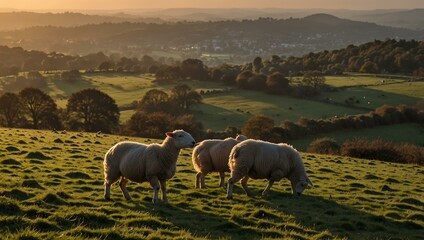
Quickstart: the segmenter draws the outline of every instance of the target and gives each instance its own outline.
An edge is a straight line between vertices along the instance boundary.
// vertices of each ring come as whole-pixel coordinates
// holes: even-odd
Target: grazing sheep
[[[248,196],[252,196],[252,193],[247,184],[249,178],[258,179],[268,179],[269,183],[262,193],[263,196],[267,195],[274,182],[280,180],[285,177],[290,180],[293,194],[299,196],[307,186],[312,183],[307,176],[304,165],[299,153],[293,147],[283,143],[275,144],[258,140],[246,140],[234,146],[230,154],[229,161],[229,165],[231,172],[231,177],[228,182],[227,191],[227,199],[232,199],[233,185],[240,180],[242,186]]]
[[[110,200],[110,186],[120,178],[119,185],[124,196],[127,200],[131,199],[126,188],[127,181],[131,181],[141,183],[147,181],[153,186],[154,193],[152,201],[154,202],[158,201],[158,192],[160,187],[162,194],[162,198],[163,202],[167,203],[166,188],[166,180],[170,179],[176,173],[176,163],[179,153],[182,148],[193,148],[196,142],[190,134],[182,130],[174,130],[176,131],[166,133],[166,137],[162,144],[154,144],[146,145],[141,143],[125,141],[118,143],[108,150],[104,158],[104,171],[105,189],[104,198]]]
[[[237,135],[236,139],[232,138],[227,138],[223,140],[217,139],[203,140],[199,145],[194,148],[192,155],[192,160],[193,166],[197,173],[196,175],[195,188],[205,188],[205,177],[208,173],[213,172],[219,172],[220,182],[220,186],[224,188],[225,186],[225,172],[229,172],[228,160],[231,149],[238,143],[248,138],[242,135]]]

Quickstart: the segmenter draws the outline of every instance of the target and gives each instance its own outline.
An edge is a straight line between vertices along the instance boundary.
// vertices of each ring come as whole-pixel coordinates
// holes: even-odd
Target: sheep
[[[292,191],[293,195],[300,196],[308,184],[313,185],[307,176],[303,162],[298,151],[291,146],[283,143],[278,144],[257,140],[246,140],[234,146],[230,154],[228,163],[231,171],[231,177],[228,182],[227,187],[227,199],[232,199],[233,187],[234,183],[240,181],[243,188],[247,195],[251,197],[253,195],[247,184],[249,178],[256,179],[268,179],[269,183],[261,194],[265,197],[276,180],[278,181],[285,177],[289,179],[291,183]]]
[[[104,159],[104,183],[105,181],[104,198],[110,201],[110,186],[121,178],[119,185],[124,197],[129,201],[131,198],[126,187],[127,182],[130,181],[141,183],[147,181],[153,186],[153,196],[152,203],[158,202],[158,192],[160,188],[162,192],[162,199],[164,203],[168,202],[166,191],[166,181],[175,175],[176,169],[176,163],[180,150],[184,148],[191,148],[195,146],[195,141],[190,134],[182,130],[174,130],[176,131],[166,133],[166,137],[162,144],[152,144],[148,145],[140,143],[127,141],[117,143],[106,152]]]
[[[219,185],[223,188],[225,188],[225,172],[229,172],[228,159],[231,149],[238,143],[246,139],[246,137],[242,135],[237,135],[236,139],[232,138],[227,138],[223,140],[217,139],[211,139],[202,141],[199,145],[194,148],[192,155],[192,160],[193,166],[197,173],[195,183],[195,188],[205,188],[205,177],[208,173],[213,172],[219,172],[220,181]]]

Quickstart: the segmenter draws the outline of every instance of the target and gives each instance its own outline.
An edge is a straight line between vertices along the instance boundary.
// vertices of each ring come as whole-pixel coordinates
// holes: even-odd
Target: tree
[[[22,111],[22,107],[20,99],[18,95],[14,93],[8,93],[10,92],[3,94],[0,98],[0,122],[3,126],[10,127],[17,127],[18,122],[21,117]]]
[[[85,89],[73,94],[72,94],[68,100],[67,107],[68,119],[69,117],[68,123],[72,130],[83,130],[89,132],[93,132],[102,131],[108,133],[116,131],[119,125],[119,115],[120,117],[119,109],[114,99],[108,95],[96,89]]]
[[[242,128],[241,130],[244,135],[249,138],[267,140],[270,136],[271,132],[274,127],[274,120],[266,116],[260,115],[254,115],[248,120]]]
[[[266,84],[266,90],[268,93],[277,94],[281,94],[288,93],[290,90],[289,80],[282,74],[279,72],[275,72],[267,77]]]
[[[143,97],[139,103],[139,108],[143,111],[148,113],[153,112],[165,112],[172,113],[172,114],[176,113],[175,108],[175,107],[170,101],[168,94],[161,90],[156,89],[152,89],[147,92],[146,93]]]
[[[257,73],[261,72],[260,71],[264,66],[262,60],[262,58],[258,57],[256,57],[253,61],[253,72]]]
[[[220,82],[222,77],[223,77],[224,74],[222,70],[218,68],[214,68],[211,72],[211,81],[216,82]]]
[[[315,89],[317,89],[321,87],[325,84],[325,76],[319,71],[309,71],[305,73],[301,82],[308,86],[312,87]]]
[[[244,70],[246,71],[243,71],[237,75],[236,80],[237,86],[240,88],[248,88],[248,82],[249,78],[250,78],[255,75],[252,71],[248,70]]]
[[[133,114],[129,120],[124,124],[122,133],[133,136],[145,137],[158,138],[162,138],[164,133],[173,130],[173,124],[174,120],[173,116],[167,113],[160,112],[146,113],[142,111],[138,111]]]
[[[247,83],[247,87],[248,89],[259,90],[263,90],[266,86],[265,81],[266,83],[266,75],[262,74],[254,74],[254,75],[249,78],[248,77]]]
[[[187,78],[199,80],[207,80],[208,78],[208,74],[207,69],[204,65],[202,61],[198,59],[185,59],[181,64],[181,70],[184,77]]]
[[[163,65],[165,66],[161,66],[156,72],[156,80],[159,81],[171,81],[178,80],[182,78],[182,72],[179,66],[169,66]]]
[[[109,61],[105,61],[99,64],[101,65],[98,66],[98,70],[100,71],[104,71],[107,72],[113,69],[114,67],[114,63],[112,61],[108,60]]]
[[[23,112],[26,117],[30,119],[31,127],[35,129],[44,128],[57,128],[62,127],[58,115],[58,111],[57,106],[53,99],[48,95],[42,91],[36,88],[25,88],[19,92],[19,96],[21,100],[23,107]]]
[[[183,111],[184,111],[188,110],[191,105],[201,102],[201,95],[195,91],[191,89],[188,85],[184,84],[179,84],[171,89],[171,100],[176,102]]]
[[[359,71],[359,72],[364,73],[377,73],[379,72],[379,68],[377,64],[371,61],[366,61],[361,67]]]

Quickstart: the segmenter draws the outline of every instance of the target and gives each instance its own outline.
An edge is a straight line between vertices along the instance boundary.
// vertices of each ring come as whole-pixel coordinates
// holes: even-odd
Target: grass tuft
[[[26,157],[27,158],[37,159],[42,160],[51,160],[52,158],[43,154],[43,153],[37,151],[35,152],[29,152]]]
[[[44,189],[44,187],[43,187],[35,180],[24,180],[22,184],[22,187],[33,188]]]
[[[1,163],[5,165],[22,165],[21,163],[14,159],[5,159],[7,160],[3,160]]]
[[[91,178],[88,174],[80,172],[72,172],[65,174],[66,177],[74,179],[91,179]]]

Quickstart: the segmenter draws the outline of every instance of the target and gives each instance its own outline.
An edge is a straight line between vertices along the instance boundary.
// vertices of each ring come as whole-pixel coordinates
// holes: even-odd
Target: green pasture
[[[222,130],[229,126],[234,126],[241,127],[252,115],[259,114],[268,116],[272,118],[277,126],[284,120],[295,121],[302,117],[317,119],[331,117],[335,115],[341,116],[361,113],[365,111],[347,107],[315,101],[296,98],[272,95],[257,91],[237,90],[204,97],[202,103],[194,107],[196,117],[201,121],[206,129]]]
[[[385,104],[395,105],[404,104],[413,104],[424,98],[424,82],[412,82],[400,76],[358,75],[327,76],[327,84],[337,87],[344,87],[334,91],[324,92],[315,99],[304,99],[271,95],[256,91],[240,90],[227,87],[218,83],[195,81],[182,81],[197,91],[219,90],[223,92],[204,96],[202,103],[192,108],[196,117],[202,122],[205,129],[223,130],[228,126],[240,127],[254,114],[262,114],[273,118],[277,126],[282,121],[287,120],[296,122],[302,117],[317,119],[331,117],[336,115],[340,116],[363,113],[367,112]],[[68,98],[71,94],[86,88],[96,88],[108,94],[117,101],[118,106],[124,106],[142,98],[148,90],[155,88],[169,92],[176,83],[170,84],[161,84],[153,82],[154,76],[150,74],[133,75],[118,73],[85,73],[82,80],[72,84],[60,81],[60,72],[53,72],[45,75],[48,80],[48,87],[43,90],[50,94],[60,107],[64,108]],[[134,111],[125,110],[121,114],[121,122],[124,122],[130,118]],[[353,98],[355,103],[351,106],[345,104],[345,99]],[[0,81],[9,81],[11,77],[2,77]]]
[[[266,185],[266,180],[252,180],[248,183],[257,196],[250,199],[243,193],[238,183],[235,188],[234,200],[227,200],[225,190],[218,187],[217,174],[209,174],[206,180],[207,188],[200,190],[194,189],[195,173],[191,164],[191,149],[183,150],[178,160],[176,176],[168,181],[169,204],[151,204],[152,192],[148,183],[139,184],[129,183],[128,188],[133,200],[128,201],[123,198],[117,185],[111,188],[111,201],[103,200],[103,156],[109,147],[120,140],[134,140],[146,143],[161,141],[91,133],[59,132],[0,128],[0,170],[3,181],[0,182],[0,235],[2,239],[362,239],[421,239],[424,234],[424,168],[420,166],[389,163],[341,157],[309,154],[302,154],[309,177],[314,182],[314,187],[307,189],[301,197],[292,197],[288,180],[284,180],[274,185],[268,197],[264,198],[258,196]]]
[[[400,143],[409,143],[424,146],[424,127],[421,125],[413,123],[407,123],[405,124],[400,124],[384,126],[381,126],[377,128],[363,129],[354,129],[339,131],[328,133],[309,136],[301,139],[292,140],[288,141],[298,150],[305,151],[311,142],[316,139],[321,138],[327,137],[335,139],[340,145],[345,141],[357,138],[365,138],[370,140],[375,139],[380,139]]]

